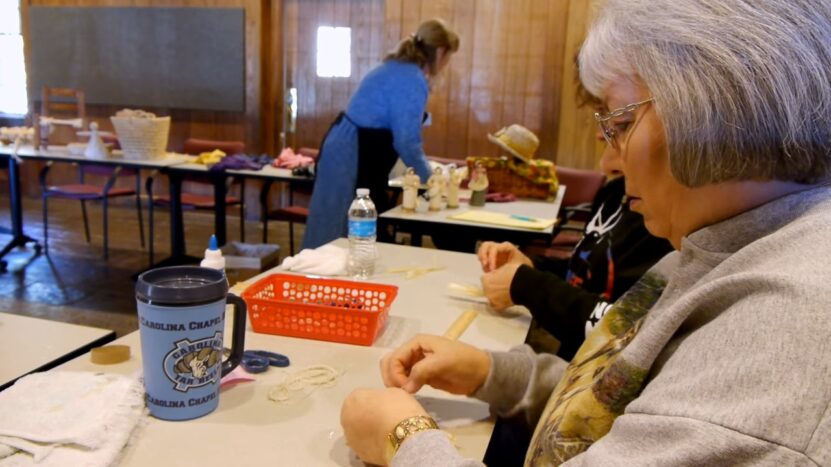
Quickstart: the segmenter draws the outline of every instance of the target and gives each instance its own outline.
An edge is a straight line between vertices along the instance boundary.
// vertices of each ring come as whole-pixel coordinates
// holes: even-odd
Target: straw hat
[[[533,159],[540,143],[538,137],[532,132],[524,126],[517,124],[513,124],[500,130],[493,134],[488,134],[488,139],[516,157],[527,163],[529,159]]]

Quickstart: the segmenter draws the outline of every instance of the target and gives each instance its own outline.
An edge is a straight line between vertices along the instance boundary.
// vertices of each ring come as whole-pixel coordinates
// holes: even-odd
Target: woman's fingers
[[[430,381],[432,363],[429,359],[420,361],[412,367],[407,382],[401,387],[410,394],[415,394],[422,386]]]
[[[486,273],[491,267],[489,259],[493,250],[496,245],[496,243],[488,241],[483,243],[480,247],[477,253],[477,256],[483,269]]]
[[[425,342],[426,336],[417,336],[412,339],[400,347],[394,350],[381,359],[381,366],[382,378],[386,386],[391,387],[402,387],[408,382],[412,367],[420,361],[425,358]]]

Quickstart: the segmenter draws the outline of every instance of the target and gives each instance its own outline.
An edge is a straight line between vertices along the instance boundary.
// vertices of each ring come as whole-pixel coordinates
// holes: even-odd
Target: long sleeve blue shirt
[[[362,81],[346,108],[347,119],[343,119],[330,130],[323,144],[317,168],[317,176],[310,206],[310,212],[302,248],[315,248],[347,234],[348,207],[354,197],[358,173],[358,131],[356,127],[391,130],[393,137],[393,146],[405,165],[414,168],[425,183],[430,174],[429,165],[424,154],[421,134],[422,120],[429,93],[427,80],[421,68],[415,64],[392,60],[383,63],[371,71]]]

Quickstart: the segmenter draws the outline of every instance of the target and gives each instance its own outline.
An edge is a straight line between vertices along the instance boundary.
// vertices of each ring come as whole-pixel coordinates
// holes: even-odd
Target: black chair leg
[[[240,183],[240,238],[240,242],[245,243],[245,178],[241,178]]]
[[[151,200],[148,205],[148,238],[149,261],[152,266],[154,259],[154,210],[153,203]]]
[[[91,242],[89,227],[88,222],[88,217],[85,202],[85,200],[81,200],[82,215],[83,219],[86,242],[89,243]]]
[[[148,198],[148,228],[149,226],[148,237],[149,263],[152,266],[154,262],[154,219],[153,186],[153,174],[146,180],[146,191]]]
[[[140,175],[137,174],[136,185],[136,206],[139,226],[140,238],[141,247],[144,248],[146,244],[145,241],[145,237],[143,219],[142,208],[140,194],[141,189],[140,182]]]
[[[103,231],[103,246],[104,252],[103,256],[106,261],[108,257],[108,198],[105,196],[102,200]]]
[[[260,192],[260,210],[263,226],[263,235],[262,237],[264,245],[268,243],[268,218],[269,210],[268,205],[270,189],[273,183],[270,179],[264,182]]]
[[[289,233],[290,247],[291,255],[295,255],[294,238],[293,223],[289,221]]]
[[[43,195],[42,200],[42,205],[43,225],[44,239],[43,243],[44,253],[48,255],[48,196]]]

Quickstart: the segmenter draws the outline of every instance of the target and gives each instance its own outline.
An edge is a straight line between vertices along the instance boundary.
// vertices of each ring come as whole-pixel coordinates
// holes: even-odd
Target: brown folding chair
[[[119,167],[90,165],[86,166],[80,165],[78,169],[79,180],[77,184],[49,185],[47,181],[47,175],[54,161],[49,161],[41,171],[39,177],[42,193],[42,208],[44,235],[43,249],[48,255],[48,199],[53,198],[71,199],[80,201],[81,205],[85,237],[88,244],[90,240],[90,236],[88,219],[85,201],[101,201],[103,213],[103,258],[108,259],[108,202],[110,198],[130,196],[135,196],[141,247],[145,246],[141,200],[140,198],[141,180],[140,171],[133,169],[123,169]],[[129,188],[118,188],[114,186],[119,177],[135,176],[135,187]],[[89,183],[85,176],[91,175],[108,178],[103,185]]]

